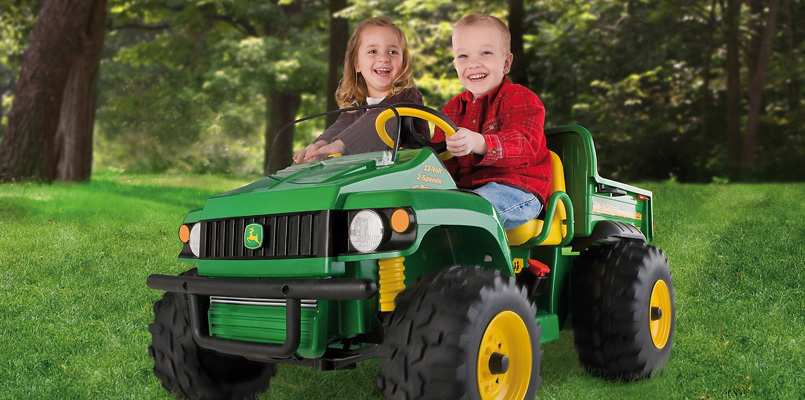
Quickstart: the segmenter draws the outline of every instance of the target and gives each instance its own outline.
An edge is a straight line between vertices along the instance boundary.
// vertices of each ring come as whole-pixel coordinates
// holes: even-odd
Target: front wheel
[[[154,360],[154,373],[162,382],[163,387],[178,397],[188,399],[249,399],[268,389],[270,380],[277,372],[276,364],[251,361],[238,356],[230,356],[199,347],[193,338],[189,315],[189,304],[185,295],[168,292],[154,304],[155,320],[149,327],[152,338],[152,344],[149,348],[149,353]],[[181,274],[196,277],[196,269]]]
[[[513,279],[498,272],[479,268],[454,267],[424,278],[401,293],[396,300],[396,307],[389,322],[384,343],[387,353],[382,359],[382,372],[379,383],[387,399],[533,399],[541,381],[539,370],[541,355],[539,347],[540,329],[535,320],[536,306],[528,300],[527,291],[516,283]]]
[[[572,292],[572,321],[575,343],[581,363],[591,373],[608,378],[627,380],[646,378],[663,369],[669,358],[673,344],[675,313],[673,284],[668,262],[661,250],[641,242],[631,241],[622,241],[592,247],[584,251],[578,259],[573,273]]]

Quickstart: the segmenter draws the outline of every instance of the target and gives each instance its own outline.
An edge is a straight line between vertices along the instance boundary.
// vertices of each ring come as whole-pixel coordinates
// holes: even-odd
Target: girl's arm
[[[301,164],[312,160],[307,158],[313,153],[314,153],[321,148],[326,146],[327,142],[323,140],[318,140],[296,153],[293,157],[294,163]]]
[[[360,112],[351,113],[347,112],[342,112],[335,122],[322,133],[319,137],[313,141],[316,142],[321,140],[329,143],[336,139],[338,135],[355,122],[360,116]]]
[[[312,154],[316,153],[336,139],[343,131],[356,121],[360,113],[349,113],[345,112],[340,114],[336,121],[309,145],[295,154],[293,157],[294,162],[300,164],[318,159],[314,155],[311,159]]]
[[[383,108],[376,108],[368,111],[342,132],[336,138],[342,141],[344,145],[344,154],[357,154],[377,151],[388,150],[389,148],[379,137],[375,128],[375,122],[379,114],[386,109]],[[422,104],[422,97],[420,92],[415,88],[409,88],[395,96],[384,99],[382,103],[388,104],[411,103]],[[391,137],[396,128],[396,119],[390,118],[386,125],[387,131]],[[416,125],[416,130],[424,129],[423,133],[428,130],[426,122],[423,129],[421,123]]]
[[[339,138],[331,143],[326,145],[307,153],[305,157],[305,162],[316,161],[327,159],[330,155],[337,154],[344,154],[345,151],[344,144]]]

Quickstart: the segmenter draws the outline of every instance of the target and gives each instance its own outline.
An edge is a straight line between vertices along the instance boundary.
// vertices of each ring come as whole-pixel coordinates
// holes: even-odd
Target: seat
[[[552,176],[551,187],[548,202],[556,201],[556,211],[550,225],[550,232],[545,240],[540,243],[535,243],[532,245],[556,245],[560,244],[567,234],[567,226],[563,223],[567,218],[567,214],[565,206],[563,202],[552,196],[556,192],[566,192],[564,169],[561,160],[555,152],[549,151],[551,156]],[[525,224],[505,231],[510,246],[516,246],[521,245],[536,237],[542,232],[544,221],[540,219],[532,219]],[[546,202],[544,209],[549,208]]]

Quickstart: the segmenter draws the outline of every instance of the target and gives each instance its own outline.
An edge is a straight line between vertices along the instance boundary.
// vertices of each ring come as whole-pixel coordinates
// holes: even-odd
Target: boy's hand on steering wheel
[[[455,156],[463,156],[472,153],[482,155],[486,154],[487,146],[485,140],[481,134],[465,128],[458,128],[455,134],[446,137],[447,150]]]

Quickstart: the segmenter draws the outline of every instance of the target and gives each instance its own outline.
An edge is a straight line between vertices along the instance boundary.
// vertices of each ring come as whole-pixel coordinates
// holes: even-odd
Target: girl
[[[393,104],[405,102],[422,104],[422,94],[414,87],[411,63],[407,40],[402,30],[387,17],[377,17],[363,21],[357,25],[348,43],[346,52],[343,76],[339,87],[335,95],[339,107],[343,108],[369,104]],[[340,153],[344,155],[386,150],[388,148],[376,134],[374,126],[377,115],[385,109],[381,108],[344,113],[312,143],[293,157],[296,164],[325,159],[331,154]],[[417,132],[426,132],[428,128],[424,121],[417,119],[415,123]]]

